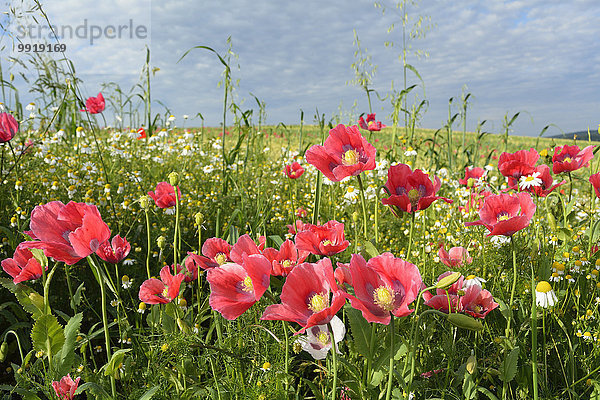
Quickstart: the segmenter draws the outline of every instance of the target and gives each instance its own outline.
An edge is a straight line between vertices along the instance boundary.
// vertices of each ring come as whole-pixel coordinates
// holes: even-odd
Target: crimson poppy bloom
[[[486,175],[486,171],[484,168],[478,167],[471,168],[467,167],[465,167],[465,177],[462,179],[458,180],[459,184],[467,186],[469,182],[469,179],[473,179],[475,182]]]
[[[120,235],[115,235],[110,243],[108,240],[104,242],[100,245],[100,247],[96,250],[96,254],[103,260],[113,264],[116,264],[126,258],[129,253],[131,249],[130,243],[125,239],[119,236]]]
[[[158,207],[163,209],[173,207],[176,205],[175,190],[173,186],[167,182],[159,182],[156,187],[155,192],[148,192],[148,196],[152,197]],[[181,192],[178,186],[177,188],[178,192],[178,198],[181,202]]]
[[[219,266],[219,264],[207,257],[191,252],[187,252],[188,257],[185,258],[184,264],[189,272],[194,270],[198,271],[198,268],[202,268],[204,270],[217,267]],[[198,272],[194,273],[197,277]]]
[[[230,252],[233,246],[226,241],[220,238],[208,238],[204,243],[201,250],[203,255],[218,265],[222,265],[233,260],[230,257]]]
[[[35,280],[40,278],[43,274],[42,267],[39,261],[35,258],[30,250],[26,248],[17,247],[12,258],[8,258],[2,261],[1,265],[4,271],[12,277],[15,284],[30,280]]]
[[[307,162],[313,165],[329,179],[334,182],[338,182],[347,177],[359,175],[363,171],[375,169],[376,165],[375,161],[376,151],[375,147],[368,142],[360,133],[356,126],[347,127],[340,124],[331,130],[328,137],[325,141],[323,146],[319,145],[313,145],[306,153],[306,158]]]
[[[553,185],[554,181],[550,173],[550,168],[545,164],[541,164],[535,168],[531,175],[524,175],[518,180],[509,176],[508,181],[509,187],[514,190],[521,190],[526,191],[541,197],[545,197],[558,187],[566,183],[566,180]],[[532,184],[537,177],[538,184]]]
[[[503,152],[500,156],[498,163],[498,168],[502,175],[514,178],[518,180],[522,175],[529,175],[534,172],[535,166],[540,156],[538,152],[533,147],[529,150],[522,150],[512,153]]]
[[[564,145],[566,146],[557,146],[552,158],[553,164],[553,173],[556,174],[563,172],[569,172],[577,170],[583,167],[587,167],[589,165],[589,161],[594,157],[593,150],[594,146],[592,145],[588,146],[582,150],[576,145],[572,146]]]
[[[291,240],[287,240],[283,243],[282,243],[279,250],[272,248],[268,248],[264,249],[263,254],[272,264],[272,268],[271,275],[278,276],[287,276],[295,266],[304,262],[310,253],[307,251],[298,250],[295,245]]]
[[[408,307],[416,298],[422,285],[422,280],[418,268],[414,265],[394,256],[387,252],[379,256],[373,257],[367,262],[360,254],[353,254],[350,263],[350,268],[354,290],[354,295],[349,294],[345,295],[350,301],[353,308],[361,311],[364,318],[369,322],[375,322],[387,325],[390,323],[391,313],[397,317],[402,317],[410,314],[413,310]]]
[[[466,264],[471,264],[473,260],[469,253],[467,249],[463,247],[453,247],[448,251],[446,251],[443,244],[441,244],[438,253],[441,262],[446,265],[450,267],[460,267]]]
[[[138,136],[137,139],[139,140],[148,138],[145,130],[143,127],[140,127],[137,132]]]
[[[232,246],[229,256],[234,263],[241,264],[243,263],[243,257],[246,255],[258,254],[262,254],[260,249],[247,233],[238,238],[237,242]],[[264,242],[263,245],[264,248]]]
[[[304,263],[295,267],[287,277],[280,298],[282,303],[268,306],[261,317],[262,320],[281,320],[295,322],[304,327],[295,334],[303,333],[308,327],[327,324],[343,306],[345,302],[344,294],[338,287],[335,280],[331,262],[327,257],[316,263]]]
[[[600,198],[600,173],[597,173],[590,176],[589,181],[592,185],[595,191],[596,196]]]
[[[105,108],[105,100],[102,94],[100,93],[95,97],[89,97],[86,101],[86,108],[80,111],[90,112],[88,113],[93,114],[101,113]]]
[[[42,205],[36,206],[31,214],[30,223],[30,231],[24,232],[34,240],[20,243],[19,248],[36,248],[43,249],[46,256],[71,265],[95,252],[106,241],[110,238],[110,230],[108,226],[102,219],[96,206],[83,203],[70,202],[66,205],[59,201],[55,201]]]
[[[388,173],[388,179],[385,186],[390,194],[388,198],[382,199],[382,203],[389,206],[395,215],[398,216],[400,210],[407,212],[413,212],[425,209],[431,205],[434,201],[440,199],[451,204],[453,200],[436,195],[442,185],[439,177],[435,176],[435,184],[431,182],[429,175],[424,173],[419,168],[413,172],[409,166],[405,164],[399,164],[389,168]]]
[[[53,381],[52,386],[57,396],[62,400],[73,400],[74,396],[81,378],[77,377],[74,382],[69,373],[67,375],[61,378],[60,381]]]
[[[535,212],[536,207],[529,193],[522,192],[515,195],[502,194],[498,195],[491,195],[486,198],[483,206],[479,212],[480,219],[472,222],[465,222],[465,226],[483,225],[490,231],[488,236],[498,235],[511,236],[518,231],[528,226]]]
[[[305,230],[297,233],[295,239],[298,250],[306,251],[316,255],[329,256],[342,252],[349,246],[350,242],[345,239],[344,228],[344,224],[333,220],[323,225],[304,224]]]
[[[229,263],[207,271],[207,279],[210,285],[211,291],[209,301],[210,306],[228,320],[234,320],[241,315],[260,299],[270,284],[271,263],[261,254],[244,255],[242,264]]]
[[[340,289],[344,290],[344,283],[352,287],[352,277],[349,263],[345,263],[337,262],[337,267],[334,272],[334,276],[340,288]]]
[[[290,234],[294,235],[306,229],[307,229],[310,224],[306,224],[304,223],[300,220],[296,220],[294,224],[292,225],[287,225],[288,231]]]
[[[294,163],[285,166],[285,172],[288,177],[292,179],[296,179],[300,177],[304,172],[305,171],[303,167],[297,162],[292,162]]]
[[[181,283],[185,278],[184,274],[178,274],[174,276],[171,273],[171,266],[164,266],[160,272],[160,280],[153,278],[145,280],[140,287],[139,294],[139,300],[147,304],[164,304],[169,303],[178,296]]]
[[[499,306],[499,304],[495,302],[490,292],[477,285],[472,285],[464,290],[464,294],[460,299],[461,310],[474,317],[483,319],[488,313]]]
[[[0,113],[0,143],[4,143],[8,142],[13,139],[19,129],[19,125],[15,118],[11,115],[7,113]]]
[[[367,114],[366,122],[365,120],[362,116],[360,117],[358,123],[360,127],[360,128],[371,131],[371,132],[376,131],[381,131],[381,129],[387,127],[379,121],[376,121],[375,116],[377,115],[374,113],[370,114]]]

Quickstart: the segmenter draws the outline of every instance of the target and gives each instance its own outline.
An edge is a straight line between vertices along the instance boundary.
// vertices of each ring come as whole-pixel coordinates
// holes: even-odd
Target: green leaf
[[[5,278],[0,278],[0,284],[10,291],[16,296],[17,300],[24,310],[31,314],[32,314],[33,319],[37,319],[44,314],[43,305],[43,298],[33,289],[23,284],[14,284],[12,280]]]
[[[501,365],[500,370],[500,376],[499,376],[502,381],[507,383],[513,380],[517,372],[517,368],[519,351],[519,347],[516,347],[509,352],[505,357]]]
[[[361,312],[355,309],[349,309],[346,314],[347,314],[349,320],[353,338],[358,352],[360,354],[367,359],[372,359],[372,349],[370,348],[371,328],[370,324],[364,319]]]
[[[364,248],[364,250],[369,257],[367,258],[372,258],[380,255],[379,251],[377,249],[371,241],[365,241]]]
[[[139,400],[150,400],[153,396],[160,388],[160,386],[154,386],[154,387],[150,389],[141,396]]]
[[[58,376],[64,376],[71,370],[75,355],[74,349],[75,349],[76,340],[81,324],[83,313],[79,313],[69,319],[64,331],[65,341],[60,351],[54,359]]]
[[[40,317],[35,323],[31,331],[31,335],[33,346],[36,351],[43,351],[46,355],[50,354],[55,355],[60,351],[65,341],[65,338],[62,326],[59,324],[57,319],[54,315],[48,314]]]
[[[84,391],[88,391],[93,394],[97,396],[100,398],[110,399],[111,397],[104,388],[96,383],[92,382],[87,382],[77,387],[79,388],[75,391],[75,395],[83,393]]]
[[[106,364],[104,374],[106,376],[113,375],[123,361],[126,353],[131,351],[133,349],[129,348],[127,349],[121,349],[116,351],[112,356],[109,362]]]

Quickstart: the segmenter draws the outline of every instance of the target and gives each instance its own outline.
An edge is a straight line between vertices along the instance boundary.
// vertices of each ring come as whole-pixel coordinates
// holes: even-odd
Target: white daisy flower
[[[557,297],[553,290],[551,285],[547,281],[542,281],[537,284],[536,289],[536,305],[540,306],[544,308],[548,308],[554,306],[558,301]]]
[[[465,289],[471,286],[478,286],[481,288],[483,283],[487,282],[486,280],[480,277],[478,277],[474,275],[469,275],[464,279],[463,284],[463,288]]]
[[[303,350],[309,352],[314,359],[320,360],[325,359],[332,345],[331,338],[331,334],[328,329],[327,325],[318,325],[307,329],[307,335],[299,338],[296,342],[300,344]],[[333,331],[333,335],[338,353],[340,353],[338,343],[342,341],[345,335],[346,331],[344,324],[336,315],[330,322]]]

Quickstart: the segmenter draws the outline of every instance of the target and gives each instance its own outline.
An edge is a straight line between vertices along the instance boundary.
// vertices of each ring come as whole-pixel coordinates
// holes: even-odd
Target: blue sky
[[[388,27],[400,18],[391,11],[393,3],[387,2],[388,11],[384,14],[369,1],[347,0],[305,0],[296,2],[233,0],[222,1],[144,0],[109,0],[102,2],[65,0],[47,5],[52,23],[65,24],[87,18],[101,26],[116,24],[130,16],[150,28],[148,37],[143,41],[100,40],[93,46],[71,46],[66,55],[72,56],[84,81],[84,95],[96,95],[101,81],[116,81],[125,91],[136,83],[145,60],[144,44],[148,44],[152,54],[151,66],[160,68],[153,78],[152,97],[170,107],[181,124],[183,115],[203,114],[208,125],[218,125],[222,110],[222,89],[217,87],[223,68],[216,58],[207,51],[193,50],[181,63],[176,62],[186,50],[197,45],[209,46],[222,53],[226,50],[226,38],[231,36],[240,69],[234,68],[233,77],[240,80],[235,92],[242,109],[256,108],[251,92],[266,103],[267,123],[297,124],[303,108],[306,121],[311,123],[316,107],[329,118],[343,110],[343,122],[368,110],[366,97],[359,87],[347,83],[355,76],[350,66],[354,61],[354,28],[377,69],[371,86],[383,97],[390,92],[392,81],[397,89],[402,85],[402,67],[399,61],[401,32],[398,28],[388,35]],[[473,130],[479,120],[488,120],[484,128],[495,133],[501,131],[503,115],[523,112],[514,126],[514,134],[537,135],[547,124],[555,124],[566,132],[598,127],[600,115],[600,3],[596,0],[573,0],[481,1],[423,0],[418,7],[409,7],[410,17],[429,16],[433,27],[424,38],[412,41],[412,50],[425,50],[430,56],[420,59],[410,52],[408,62],[417,68],[426,86],[413,91],[430,103],[420,122],[421,127],[436,129],[444,125],[448,115],[448,98],[459,98],[464,86],[472,96],[468,113],[468,128]],[[374,95],[373,108],[379,118],[389,123],[390,100],[380,101]],[[389,39],[397,43],[392,48],[383,46]],[[165,110],[157,103],[153,103],[155,112]],[[419,81],[409,74],[411,84]],[[553,127],[549,134],[560,133]]]

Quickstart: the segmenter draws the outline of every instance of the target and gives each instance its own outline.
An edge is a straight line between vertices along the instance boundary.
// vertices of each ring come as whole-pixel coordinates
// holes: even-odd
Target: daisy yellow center
[[[354,165],[358,163],[359,161],[359,154],[356,150],[352,149],[345,152],[342,157],[343,161],[345,165]]]
[[[330,340],[329,335],[328,333],[324,332],[320,332],[317,337],[317,341],[324,346],[328,345]]]
[[[536,287],[536,291],[542,293],[547,293],[551,291],[552,289],[551,285],[547,282],[546,281],[542,281],[538,283]]]
[[[218,253],[215,257],[216,262],[220,265],[222,265],[226,262],[227,258],[225,254],[223,253]]]
[[[468,276],[464,279],[469,280],[473,279],[477,276],[474,275],[470,275]]]
[[[529,182],[534,181],[535,178],[532,176],[527,176],[525,179],[526,182]]]
[[[328,307],[328,299],[326,298],[324,294],[314,294],[310,299],[309,301],[308,308],[315,313],[322,311]]]
[[[394,308],[394,298],[395,298],[393,290],[387,287],[381,286],[376,288],[373,295],[375,304],[376,304],[383,309],[387,311],[392,311]]]
[[[253,292],[253,286],[252,279],[248,276],[246,276],[242,282],[242,290],[246,292]]]

